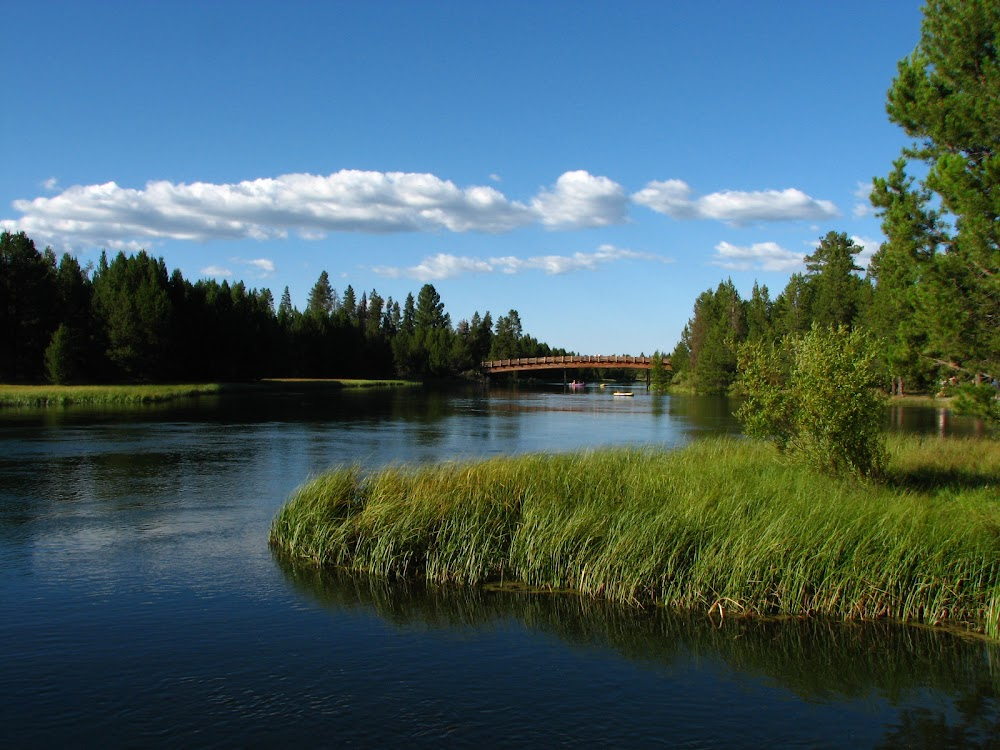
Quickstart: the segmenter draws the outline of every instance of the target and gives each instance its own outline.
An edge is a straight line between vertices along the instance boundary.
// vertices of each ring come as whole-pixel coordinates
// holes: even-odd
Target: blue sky
[[[919,41],[920,3],[913,0],[638,2],[303,2],[49,2],[6,2],[7,47],[1,74],[7,112],[0,130],[0,227],[26,231],[38,244],[95,263],[101,251],[146,249],[192,280],[209,277],[271,289],[277,299],[286,285],[300,310],[321,271],[327,270],[335,287],[402,298],[432,282],[455,323],[475,313],[518,311],[526,332],[555,346],[591,354],[637,354],[674,348],[698,294],[730,277],[747,298],[756,279],[777,295],[822,234],[842,230],[874,252],[882,236],[865,194],[873,176],[886,174],[907,138],[885,117],[885,96],[899,61]]]

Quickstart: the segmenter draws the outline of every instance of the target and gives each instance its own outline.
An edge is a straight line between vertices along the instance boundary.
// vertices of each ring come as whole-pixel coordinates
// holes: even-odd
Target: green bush
[[[748,342],[740,348],[739,386],[747,397],[737,414],[747,434],[771,440],[782,450],[801,458],[813,467],[832,473],[849,472],[866,478],[879,478],[884,471],[886,450],[882,427],[884,396],[877,388],[883,379],[883,365],[874,342],[866,333],[842,328],[822,328],[814,325],[808,334],[784,338],[779,344]]]

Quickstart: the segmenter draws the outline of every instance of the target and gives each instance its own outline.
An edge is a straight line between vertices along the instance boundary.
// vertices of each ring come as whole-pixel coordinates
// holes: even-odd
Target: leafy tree
[[[785,338],[779,345],[750,340],[740,348],[740,385],[747,398],[736,414],[748,434],[768,439],[816,468],[832,473],[846,472],[869,478],[879,478],[884,470],[886,451],[882,426],[884,397],[877,388],[884,377],[881,355],[871,334],[860,329],[850,330],[845,327],[827,328],[814,324],[808,334]]]

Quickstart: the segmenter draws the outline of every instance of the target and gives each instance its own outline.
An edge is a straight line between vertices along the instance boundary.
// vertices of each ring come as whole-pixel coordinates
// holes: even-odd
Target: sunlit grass
[[[0,407],[34,407],[84,405],[130,405],[146,403],[158,403],[178,398],[235,393],[273,392],[294,391],[306,389],[312,391],[396,387],[415,385],[413,381],[383,379],[272,379],[251,383],[223,384],[219,383],[191,384],[84,385],[70,386],[48,385],[0,385]]]
[[[101,405],[151,403],[166,401],[177,398],[217,394],[224,388],[218,384],[181,384],[159,385],[91,385],[69,386],[0,385],[0,407],[63,406],[81,404]]]
[[[505,458],[421,467],[393,467],[367,474],[356,468],[331,471],[297,490],[273,521],[271,543],[298,558],[385,576],[477,585],[501,579],[639,604],[659,604],[708,612],[718,618],[734,612],[767,615],[825,615],[848,619],[878,618],[963,625],[1000,638],[1000,444],[985,440],[890,438],[889,481],[882,485],[826,478],[784,462],[765,444],[732,438],[705,439],[677,452],[629,449]]]

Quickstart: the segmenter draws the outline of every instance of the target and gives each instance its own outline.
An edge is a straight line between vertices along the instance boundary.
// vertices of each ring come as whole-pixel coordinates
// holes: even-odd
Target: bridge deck
[[[649,357],[639,357],[623,355],[569,355],[563,356],[508,359],[481,362],[481,369],[487,374],[496,373],[534,370],[575,368],[582,369],[633,369],[648,370],[652,368],[653,359]],[[663,357],[662,362],[665,369],[671,369],[669,357]]]

